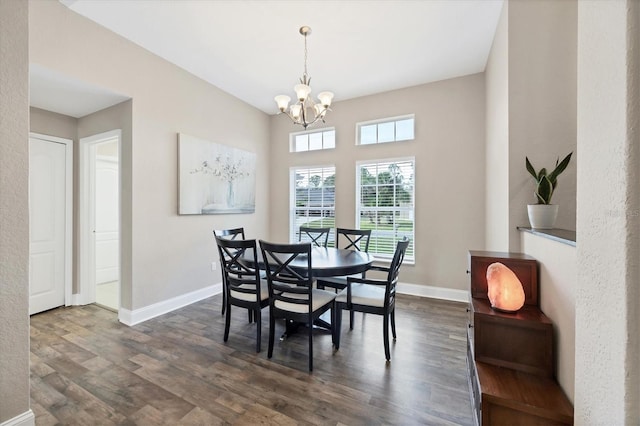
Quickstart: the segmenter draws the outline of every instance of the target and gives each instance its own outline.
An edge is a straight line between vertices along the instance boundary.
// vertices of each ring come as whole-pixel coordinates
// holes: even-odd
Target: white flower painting
[[[255,178],[256,154],[225,145],[204,140],[180,133],[178,137],[179,147],[179,214],[183,215],[194,214],[212,214],[255,213]]]

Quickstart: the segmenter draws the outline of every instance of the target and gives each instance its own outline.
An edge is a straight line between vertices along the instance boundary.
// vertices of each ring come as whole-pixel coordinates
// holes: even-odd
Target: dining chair
[[[329,235],[331,231],[331,227],[309,227],[301,226],[299,229],[299,242],[309,242],[318,247],[327,247]]]
[[[304,324],[308,329],[308,365],[309,371],[313,371],[313,324],[323,314],[329,310],[331,311],[331,324],[332,340],[335,344],[334,300],[337,294],[329,291],[316,289],[313,285],[311,250],[311,243],[291,244],[276,244],[260,240],[260,246],[265,267],[269,293],[269,335],[268,358],[272,358],[275,335],[275,319],[282,319]],[[292,261],[297,261],[298,265],[294,270],[291,266]]]
[[[368,252],[371,233],[371,229],[362,230],[358,229],[336,228],[336,248],[358,251]],[[317,280],[317,287],[323,289],[327,287],[333,288],[335,292],[344,289],[347,285],[347,278],[350,276],[338,276],[334,277],[326,277]],[[350,313],[350,322],[351,328],[353,328],[354,316],[353,310]],[[350,275],[354,277],[365,278],[365,272],[360,274]]]
[[[221,237],[232,240],[240,239],[244,240],[245,238],[244,227],[240,227],[238,228],[225,229],[217,230],[213,230],[214,237]],[[227,293],[225,279],[224,274],[222,274],[222,278],[223,292],[222,290],[223,297],[221,313],[223,316],[225,313],[227,303],[226,299]],[[223,260],[224,259],[220,258],[220,264],[223,265]],[[250,323],[251,321],[251,313],[249,316]]]
[[[261,310],[269,304],[268,284],[261,278],[259,269],[251,267],[241,260],[247,251],[252,259],[256,259],[257,249],[256,240],[246,240],[242,239],[232,240],[217,236],[216,240],[221,260],[222,272],[226,286],[226,309],[224,341],[228,341],[231,317],[231,305],[245,308],[251,312],[250,323],[252,318],[257,323],[256,352],[261,352]]]
[[[389,267],[374,266],[369,270],[377,270],[387,272],[387,279],[374,279],[350,277],[347,280],[347,287],[340,292],[336,298],[335,327],[335,345],[338,350],[340,343],[342,315],[342,309],[348,309],[353,311],[383,315],[383,337],[386,360],[390,362],[389,333],[389,322],[390,320],[393,339],[396,340],[395,314],[395,298],[400,268],[404,259],[410,241],[406,237],[397,243],[393,258]]]

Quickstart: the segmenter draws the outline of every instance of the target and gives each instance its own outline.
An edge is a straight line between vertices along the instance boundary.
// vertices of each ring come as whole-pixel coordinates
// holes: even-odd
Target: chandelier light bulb
[[[300,118],[302,108],[301,104],[292,104],[290,108],[291,117],[296,121]]]
[[[297,97],[300,102],[304,102],[307,98],[311,92],[311,87],[305,84],[298,84],[294,86],[294,90],[296,93]]]
[[[289,96],[283,95],[279,95],[274,98],[280,111],[281,112],[285,112],[287,108],[291,99]]]
[[[320,102],[325,109],[329,107],[331,104],[334,94],[331,92],[326,91],[318,94],[318,98]]]

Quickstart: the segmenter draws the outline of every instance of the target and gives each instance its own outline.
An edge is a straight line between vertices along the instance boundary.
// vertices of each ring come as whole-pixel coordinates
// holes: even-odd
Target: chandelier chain
[[[307,84],[306,81],[308,76],[307,69],[307,58],[308,54],[307,43],[307,34],[305,34],[304,37],[304,74],[305,84]]]

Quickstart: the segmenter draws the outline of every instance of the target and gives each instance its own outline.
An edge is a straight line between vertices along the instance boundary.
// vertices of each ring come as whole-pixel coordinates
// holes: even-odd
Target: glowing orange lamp
[[[512,313],[518,311],[524,304],[525,296],[522,284],[514,272],[502,263],[496,262],[488,266],[486,275],[488,287],[488,297],[494,310]]]

